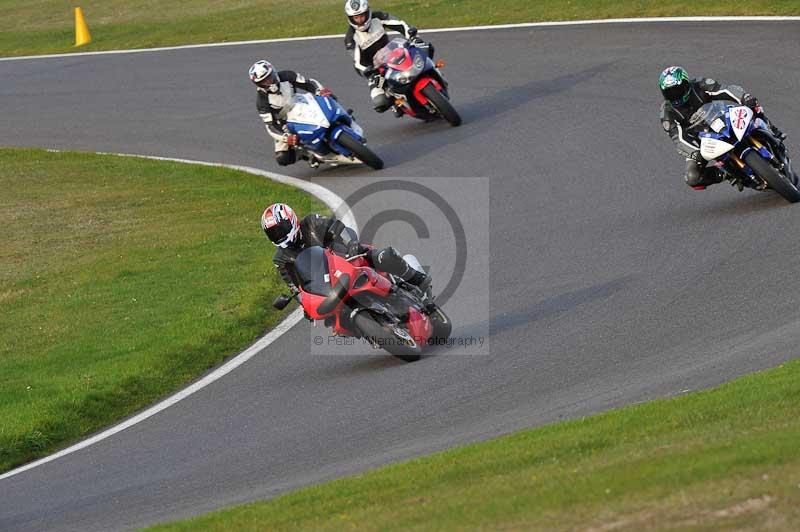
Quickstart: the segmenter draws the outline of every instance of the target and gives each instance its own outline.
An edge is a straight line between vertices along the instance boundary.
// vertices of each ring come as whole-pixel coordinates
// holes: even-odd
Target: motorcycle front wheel
[[[745,162],[758,176],[766,181],[770,188],[774,190],[785,199],[791,203],[795,203],[800,201],[800,192],[794,184],[780,173],[777,169],[773,167],[756,151],[751,151],[744,156]]]
[[[379,318],[368,311],[362,311],[357,314],[354,320],[356,326],[364,338],[368,339],[373,345],[379,346],[396,357],[407,362],[418,361],[421,355],[422,347],[409,336],[407,330],[401,330],[384,323]]]
[[[361,161],[372,168],[378,170],[382,169],[384,165],[382,159],[375,154],[372,150],[358,140],[352,137],[346,133],[342,133],[337,140],[342,146],[351,152]]]
[[[442,116],[451,126],[455,127],[460,125],[462,120],[459,114],[448,99],[440,92],[436,88],[433,84],[430,83],[422,89],[422,93],[432,104],[439,112]]]

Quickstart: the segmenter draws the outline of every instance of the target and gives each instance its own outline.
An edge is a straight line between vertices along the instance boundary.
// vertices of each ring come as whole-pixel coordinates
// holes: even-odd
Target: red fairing
[[[421,77],[417,82],[414,88],[413,93],[415,98],[422,104],[427,106],[428,100],[422,93],[422,89],[429,84],[433,84],[437,91],[441,91],[442,87],[439,82],[435,79],[430,77]]]
[[[324,314],[319,313],[318,308],[327,297],[310,293],[300,289],[302,297],[302,305],[306,313],[315,320],[323,320],[329,316],[336,316],[336,322],[332,328],[339,334],[350,335],[349,331],[342,326],[339,318],[344,302],[348,299],[364,292],[370,292],[383,297],[388,296],[391,288],[391,283],[388,278],[371,268],[362,256],[349,262],[345,259],[326,250],[325,254],[327,258],[330,275],[330,285],[335,286],[338,282],[340,277],[346,274],[350,277],[350,287],[347,295],[331,312]],[[355,280],[364,275],[369,279],[358,288],[354,287]]]
[[[399,48],[392,51],[386,61],[389,67],[398,71],[405,71],[409,69],[413,66],[413,61],[408,50],[403,48]]]
[[[408,330],[411,335],[418,344],[425,344],[431,336],[433,331],[433,327],[428,317],[424,315],[415,308],[409,307]]]

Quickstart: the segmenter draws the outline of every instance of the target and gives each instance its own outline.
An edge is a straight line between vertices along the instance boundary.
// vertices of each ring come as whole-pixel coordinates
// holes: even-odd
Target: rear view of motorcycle
[[[784,143],[773,135],[767,123],[749,108],[730,101],[721,100],[708,103],[699,108],[691,118],[690,128],[698,133],[700,140],[700,155],[711,164],[722,170],[728,180],[740,190],[747,188],[758,190],[772,189],[789,202],[794,203],[800,201],[800,185]]]

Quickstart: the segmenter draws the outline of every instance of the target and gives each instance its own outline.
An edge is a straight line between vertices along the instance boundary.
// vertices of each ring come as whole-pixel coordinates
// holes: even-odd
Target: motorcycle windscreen
[[[292,101],[285,111],[285,121],[300,124],[306,124],[318,129],[318,127],[327,128],[330,126],[325,114],[316,100],[311,94],[296,94],[292,97]],[[284,116],[284,110],[280,113]]]
[[[327,296],[331,289],[327,258],[322,247],[316,246],[304,249],[295,260],[295,269],[303,290],[310,293],[323,296]]]
[[[718,132],[715,128],[710,127],[717,120],[722,120],[724,123],[728,107],[738,105],[734,102],[726,100],[716,100],[703,105],[690,117],[689,124],[687,129],[692,130],[713,129]]]
[[[373,57],[373,65],[375,68],[379,68],[388,62],[391,55],[397,50],[403,50],[405,47],[405,40],[400,38],[394,38],[382,48],[378,51],[377,51]]]

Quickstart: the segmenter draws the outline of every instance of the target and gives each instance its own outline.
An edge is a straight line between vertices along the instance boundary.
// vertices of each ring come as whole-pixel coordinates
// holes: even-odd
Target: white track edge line
[[[303,318],[302,311],[298,308],[265,335],[245,350],[199,380],[162,401],[126,420],[89,438],[55,453],[0,475],[1,481],[93,445],[141,422],[186,398],[224,376],[247,361],[287,332]],[[340,197],[325,187],[292,177],[268,172],[250,167],[174,158],[127,154],[95,152],[102,155],[112,155],[219,167],[233,169],[265,177],[271,180],[296,187],[316,197],[324,203],[334,212],[345,203]],[[347,206],[347,211],[341,218],[344,224],[357,230],[357,226],[352,210]],[[53,153],[63,151],[50,149]]]
[[[566,21],[556,21],[457,27],[451,28],[440,28],[420,30],[420,33],[440,33],[464,31],[477,31],[522,28],[552,27],[609,24],[696,22],[741,22],[745,21],[762,22],[800,21],[800,16],[698,16],[694,17],[658,17],[624,18]],[[0,62],[40,59],[91,56],[102,55],[141,53],[190,49],[278,43],[343,38],[344,34],[326,35],[227,42],[198,44],[163,47],[85,52],[11,57],[0,58]]]

